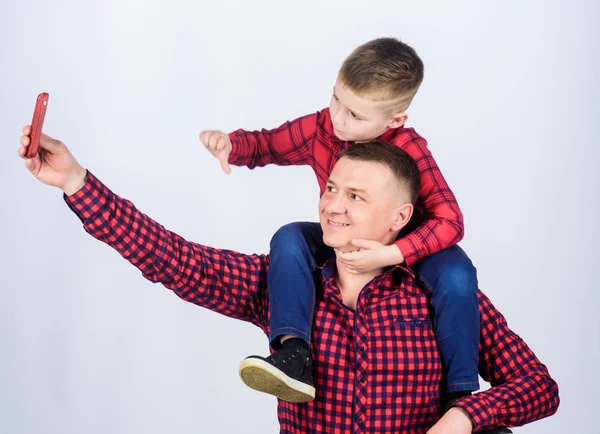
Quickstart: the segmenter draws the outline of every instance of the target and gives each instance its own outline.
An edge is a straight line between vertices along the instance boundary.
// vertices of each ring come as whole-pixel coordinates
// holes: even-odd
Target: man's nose
[[[337,214],[342,214],[346,212],[346,209],[343,195],[339,194],[338,194],[334,196],[336,197],[331,198],[330,202],[327,205],[326,209],[328,213]]]

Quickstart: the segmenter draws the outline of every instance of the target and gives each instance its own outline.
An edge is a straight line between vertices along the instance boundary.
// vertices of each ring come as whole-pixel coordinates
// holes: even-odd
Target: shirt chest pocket
[[[393,322],[393,327],[401,329],[412,328],[427,330],[431,330],[433,327],[433,325],[430,317],[397,317]]]

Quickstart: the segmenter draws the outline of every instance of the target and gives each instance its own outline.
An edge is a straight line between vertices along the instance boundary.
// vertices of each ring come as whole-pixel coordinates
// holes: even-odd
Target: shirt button
[[[365,352],[366,351],[366,347],[364,346],[363,346],[360,348],[361,352]]]
[[[364,424],[362,420],[358,420],[358,426],[363,427]]]
[[[364,377],[363,376],[360,380],[360,381],[362,384],[366,383],[366,378]]]

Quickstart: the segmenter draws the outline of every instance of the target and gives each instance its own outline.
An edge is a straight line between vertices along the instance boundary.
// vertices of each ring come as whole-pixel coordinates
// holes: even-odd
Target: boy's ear
[[[403,126],[408,119],[408,115],[404,112],[402,112],[395,114],[391,119],[389,125],[388,123],[388,128],[397,128]]]

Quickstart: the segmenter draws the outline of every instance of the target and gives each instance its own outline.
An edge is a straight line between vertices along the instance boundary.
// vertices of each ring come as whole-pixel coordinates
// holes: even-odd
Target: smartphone
[[[37,98],[33,116],[30,135],[30,144],[27,149],[26,158],[32,158],[37,155],[39,147],[39,141],[41,136],[44,119],[49,97],[49,93],[41,93]]]

